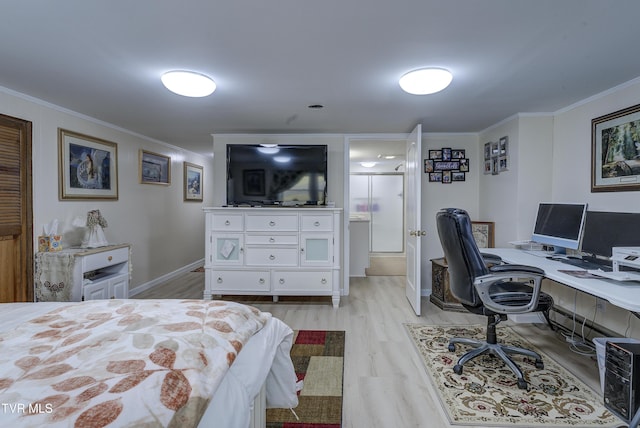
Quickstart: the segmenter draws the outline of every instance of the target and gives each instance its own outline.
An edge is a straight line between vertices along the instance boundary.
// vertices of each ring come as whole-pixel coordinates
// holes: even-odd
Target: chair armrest
[[[509,264],[503,264],[501,265],[496,265],[489,268],[492,273],[497,272],[495,273],[501,272],[516,271],[521,273],[523,272],[532,274],[543,275],[545,274],[544,270],[537,267],[525,265]]]
[[[493,268],[509,267],[506,269],[492,269],[490,274],[477,277],[473,283],[484,306],[488,309],[498,313],[511,314],[523,313],[535,311],[537,306],[541,290],[542,280],[544,277],[544,271],[534,267],[529,266],[511,265],[500,265]],[[500,304],[491,298],[490,289],[493,284],[504,281],[508,281],[514,278],[531,281],[532,293],[531,298],[527,304],[517,306]]]
[[[485,264],[490,265],[499,265],[502,263],[502,259],[500,256],[493,254],[485,253],[481,253],[481,255]]]

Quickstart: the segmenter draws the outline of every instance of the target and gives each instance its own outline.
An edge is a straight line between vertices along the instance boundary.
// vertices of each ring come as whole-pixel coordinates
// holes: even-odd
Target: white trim
[[[129,297],[139,294],[169,280],[174,278],[185,273],[190,272],[196,269],[196,268],[204,266],[204,258],[176,270],[168,273],[138,286],[133,289],[129,290]]]
[[[79,118],[87,121],[96,124],[131,135],[156,144],[162,145],[173,150],[181,151],[185,151],[198,156],[207,157],[214,157],[212,152],[210,156],[200,153],[194,152],[186,148],[177,146],[158,140],[152,138],[115,125],[68,109],[51,103],[13,90],[2,86],[0,86],[0,91],[12,96],[22,99],[47,108]]]
[[[553,114],[556,115],[562,114],[579,107],[605,97],[609,95],[613,94],[623,89],[640,83],[640,76],[631,80],[603,91],[594,95],[590,97],[577,102],[554,112]]]

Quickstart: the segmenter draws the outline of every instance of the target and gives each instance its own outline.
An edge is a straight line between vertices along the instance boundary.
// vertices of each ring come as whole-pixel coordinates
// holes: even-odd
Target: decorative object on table
[[[169,185],[171,182],[171,157],[147,151],[141,149],[139,152],[139,165],[140,183],[145,184]]]
[[[501,172],[507,171],[509,168],[509,160],[508,156],[509,152],[508,147],[508,135],[500,138],[498,142],[489,142],[484,144],[484,164],[483,173],[486,175],[497,175]]]
[[[203,191],[202,187],[203,183],[203,167],[198,165],[187,162],[184,162],[184,201],[203,201]]]
[[[469,160],[465,155],[465,150],[461,149],[441,148],[443,149],[429,150],[429,158],[424,160],[424,172],[429,174],[429,182],[438,182],[447,184],[453,182],[466,180],[466,173],[469,172]]]
[[[630,191],[640,190],[640,104],[592,119],[592,155],[591,192]]]
[[[117,150],[117,144],[108,141],[59,128],[58,132],[59,144],[59,200],[78,199],[118,199]]]
[[[88,212],[87,217],[87,231],[81,247],[88,248],[96,248],[109,245],[103,229],[108,226],[107,222],[101,214],[99,210],[93,210]]]
[[[525,373],[529,386],[527,390],[519,389],[515,378],[500,359],[487,355],[475,359],[465,364],[464,377],[454,374],[453,367],[458,359],[469,348],[459,347],[454,353],[448,350],[449,337],[456,336],[483,339],[486,327],[481,325],[447,326],[416,324],[404,324],[421,360],[448,418],[455,425],[464,425],[502,427],[617,427],[621,421],[604,407],[602,397],[580,379],[562,367],[543,352],[508,327],[502,328],[497,332],[499,343],[510,343],[532,349],[542,355],[545,362],[545,369],[536,369],[533,360],[517,355],[512,357]]]
[[[57,234],[58,224],[58,220],[54,218],[49,224],[43,225],[43,235],[38,236],[38,252],[49,252],[58,251],[62,250],[62,236]]]
[[[493,248],[495,245],[495,222],[472,221],[472,232],[478,248]]]

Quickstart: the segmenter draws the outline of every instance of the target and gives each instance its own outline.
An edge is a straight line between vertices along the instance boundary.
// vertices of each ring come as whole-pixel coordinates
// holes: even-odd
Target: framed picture
[[[495,222],[472,221],[472,232],[477,245],[480,248],[493,248],[495,244]]]
[[[450,170],[445,170],[447,171],[442,171],[442,183],[448,184],[452,182],[452,171]]]
[[[424,172],[426,173],[430,173],[434,171],[434,161],[431,159],[425,159],[424,162]]]
[[[171,160],[169,156],[167,156],[147,151],[141,149],[139,152],[139,165],[140,183],[145,184],[150,184],[169,185],[171,182]]]
[[[484,167],[483,172],[485,175],[490,174],[492,174],[492,162],[490,159],[484,161]]]
[[[431,172],[433,173],[429,173],[429,182],[442,182],[442,172]]]
[[[117,144],[112,142],[63,129],[58,127],[59,159],[59,200],[84,199],[95,199],[118,200],[117,149]]]
[[[630,191],[640,190],[640,133],[640,104],[639,104],[592,120],[592,155],[591,192]]]
[[[442,159],[442,150],[429,150],[429,159]]]
[[[504,136],[499,139],[499,156],[506,156],[508,153],[508,136]]]
[[[265,171],[262,169],[257,169],[253,170],[243,170],[243,191],[246,196],[266,196],[265,187]]]
[[[184,162],[183,171],[184,169],[184,201],[203,201],[203,167],[198,165],[187,162]]]
[[[450,148],[442,148],[442,160],[446,161],[451,160],[452,156],[452,149]]]
[[[491,142],[489,142],[484,144],[484,160],[486,161],[490,160],[491,156]]]

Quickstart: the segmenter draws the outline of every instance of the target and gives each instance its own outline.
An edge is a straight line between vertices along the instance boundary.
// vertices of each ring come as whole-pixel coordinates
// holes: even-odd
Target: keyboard
[[[602,264],[582,259],[576,258],[564,258],[557,261],[585,270],[597,270],[599,269],[603,271],[608,272],[612,271],[612,267],[606,264]]]

